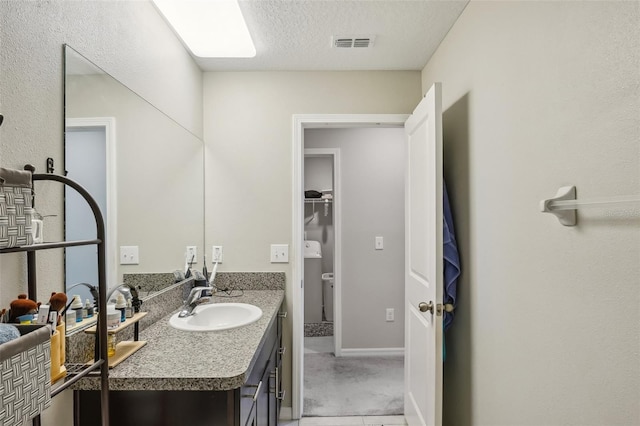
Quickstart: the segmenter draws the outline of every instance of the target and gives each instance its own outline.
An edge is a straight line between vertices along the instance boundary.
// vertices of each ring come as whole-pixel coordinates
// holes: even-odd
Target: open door
[[[442,426],[442,318],[443,276],[442,237],[442,163],[441,84],[435,82],[405,124],[407,139],[407,153],[405,191],[405,389],[404,409],[408,426],[423,425]]]

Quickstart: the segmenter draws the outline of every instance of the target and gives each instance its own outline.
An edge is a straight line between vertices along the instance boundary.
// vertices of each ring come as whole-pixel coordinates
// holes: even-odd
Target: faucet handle
[[[213,290],[209,287],[198,286],[191,289],[187,301],[185,301],[185,304],[189,304],[194,302],[199,299],[205,297],[211,297],[211,290]]]

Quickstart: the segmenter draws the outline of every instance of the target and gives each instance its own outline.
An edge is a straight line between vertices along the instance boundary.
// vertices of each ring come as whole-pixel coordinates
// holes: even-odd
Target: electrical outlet
[[[389,322],[393,322],[394,320],[394,309],[392,308],[387,308],[386,311],[386,321]]]
[[[375,250],[383,250],[384,248],[384,244],[383,237],[381,236],[376,236],[375,239]]]
[[[186,259],[189,263],[193,264],[197,263],[197,246],[187,246],[186,249]]]
[[[120,265],[133,264],[139,264],[139,246],[120,246]]]
[[[212,246],[212,262],[215,263],[222,263],[223,261],[223,246]]]
[[[288,248],[288,244],[271,244],[271,254],[270,258],[272,263],[289,263]]]

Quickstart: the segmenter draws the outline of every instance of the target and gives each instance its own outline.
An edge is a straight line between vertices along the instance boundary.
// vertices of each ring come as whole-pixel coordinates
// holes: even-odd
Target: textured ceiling
[[[204,71],[238,70],[421,70],[438,46],[467,4],[469,0],[389,0],[383,1],[361,0],[355,1],[333,0],[240,0],[240,5],[257,49],[256,58],[226,59],[196,58],[197,62]],[[373,48],[336,49],[332,47],[331,42],[334,35],[353,35],[376,36]]]

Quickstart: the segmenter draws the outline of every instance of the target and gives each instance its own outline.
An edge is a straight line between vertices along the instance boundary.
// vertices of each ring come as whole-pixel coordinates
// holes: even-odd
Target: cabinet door
[[[246,421],[245,426],[258,426],[256,412],[256,404],[253,404],[251,411]]]
[[[277,423],[282,403],[285,397],[285,391],[282,385],[282,368],[284,355],[286,351],[286,348],[283,343],[282,334],[282,330],[284,319],[287,318],[287,312],[283,310],[285,308],[284,303],[281,307],[278,317],[277,340],[277,350],[275,356],[275,365],[273,369],[274,380],[275,406],[274,420],[273,425],[277,425]]]

